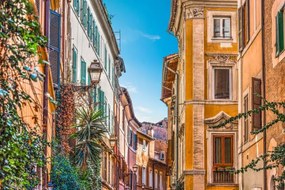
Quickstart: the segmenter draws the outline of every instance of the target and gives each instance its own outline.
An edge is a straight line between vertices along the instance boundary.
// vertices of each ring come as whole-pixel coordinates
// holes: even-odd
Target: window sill
[[[207,186],[215,186],[213,187],[217,186],[230,187],[238,187],[239,185],[235,183],[208,183]]]
[[[219,40],[220,42],[220,40],[225,41],[231,41],[234,39],[231,37],[212,37],[212,39],[210,40],[217,41]]]

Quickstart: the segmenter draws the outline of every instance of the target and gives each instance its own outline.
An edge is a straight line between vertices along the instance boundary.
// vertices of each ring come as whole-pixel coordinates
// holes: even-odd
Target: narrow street
[[[0,189],[9,190],[168,190],[285,190],[285,111],[285,36],[285,0],[80,0],[1,0],[0,5]]]

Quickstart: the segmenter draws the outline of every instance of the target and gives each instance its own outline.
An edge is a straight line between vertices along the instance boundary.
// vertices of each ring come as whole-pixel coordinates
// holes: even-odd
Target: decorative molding
[[[209,54],[207,55],[209,58],[209,62],[220,63],[228,63],[235,64],[237,61],[237,55],[229,54]]]
[[[184,16],[185,20],[187,19],[200,18],[204,18],[204,8],[186,8]]]
[[[206,171],[204,170],[184,170],[183,173],[185,175],[205,175],[206,173]]]
[[[230,116],[223,111],[219,112],[216,116],[209,118],[205,119],[204,122],[204,123],[210,127],[216,126],[225,121],[229,119],[230,118],[232,117]],[[236,128],[238,123],[237,121],[233,121],[232,123],[229,123],[219,129],[231,129]],[[218,128],[217,130],[219,130]]]

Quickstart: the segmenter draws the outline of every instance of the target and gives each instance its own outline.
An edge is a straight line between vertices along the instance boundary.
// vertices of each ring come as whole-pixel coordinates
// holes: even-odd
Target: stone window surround
[[[208,11],[207,14],[207,36],[207,41],[211,43],[220,43],[224,42],[229,43],[237,43],[237,13],[234,11],[227,11],[229,12],[221,11]],[[231,34],[231,38],[214,38],[214,17],[230,17],[231,21],[231,30],[230,28]]]
[[[207,161],[207,183],[213,185],[213,175],[212,171],[213,161],[213,148],[209,148],[213,146],[213,136],[216,135],[233,135],[233,167],[237,169],[237,144],[238,132],[237,123],[232,124],[228,124],[224,127],[218,128],[209,128],[209,126],[216,125],[221,122],[225,120],[230,118],[230,116],[224,112],[222,111],[215,116],[211,118],[206,119],[205,122],[208,128],[206,133],[207,147],[207,154],[209,159]],[[238,183],[237,182],[237,174],[234,178],[234,184]]]
[[[285,51],[281,52],[279,55],[276,55],[276,45],[275,47],[276,41],[276,24],[275,17],[277,16],[278,10],[279,12],[282,8],[284,9],[285,4],[284,0],[275,0],[273,4],[271,12],[272,24],[272,58],[273,68],[281,62],[285,62]],[[285,32],[285,29],[284,30]]]
[[[234,80],[233,77],[233,69],[234,64],[229,62],[224,63],[211,61],[208,61],[208,99],[218,101],[232,101],[233,99],[233,91],[234,93],[233,85]],[[226,68],[230,70],[230,89],[230,98],[228,99],[215,99],[214,96],[214,70],[217,68]]]

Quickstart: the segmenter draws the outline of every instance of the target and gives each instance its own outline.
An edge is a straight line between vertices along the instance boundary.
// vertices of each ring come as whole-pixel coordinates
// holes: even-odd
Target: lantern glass
[[[102,69],[100,63],[98,61],[94,61],[90,64],[90,68],[89,66],[88,70],[90,77],[92,85],[93,84],[97,84],[99,83],[102,71]]]

